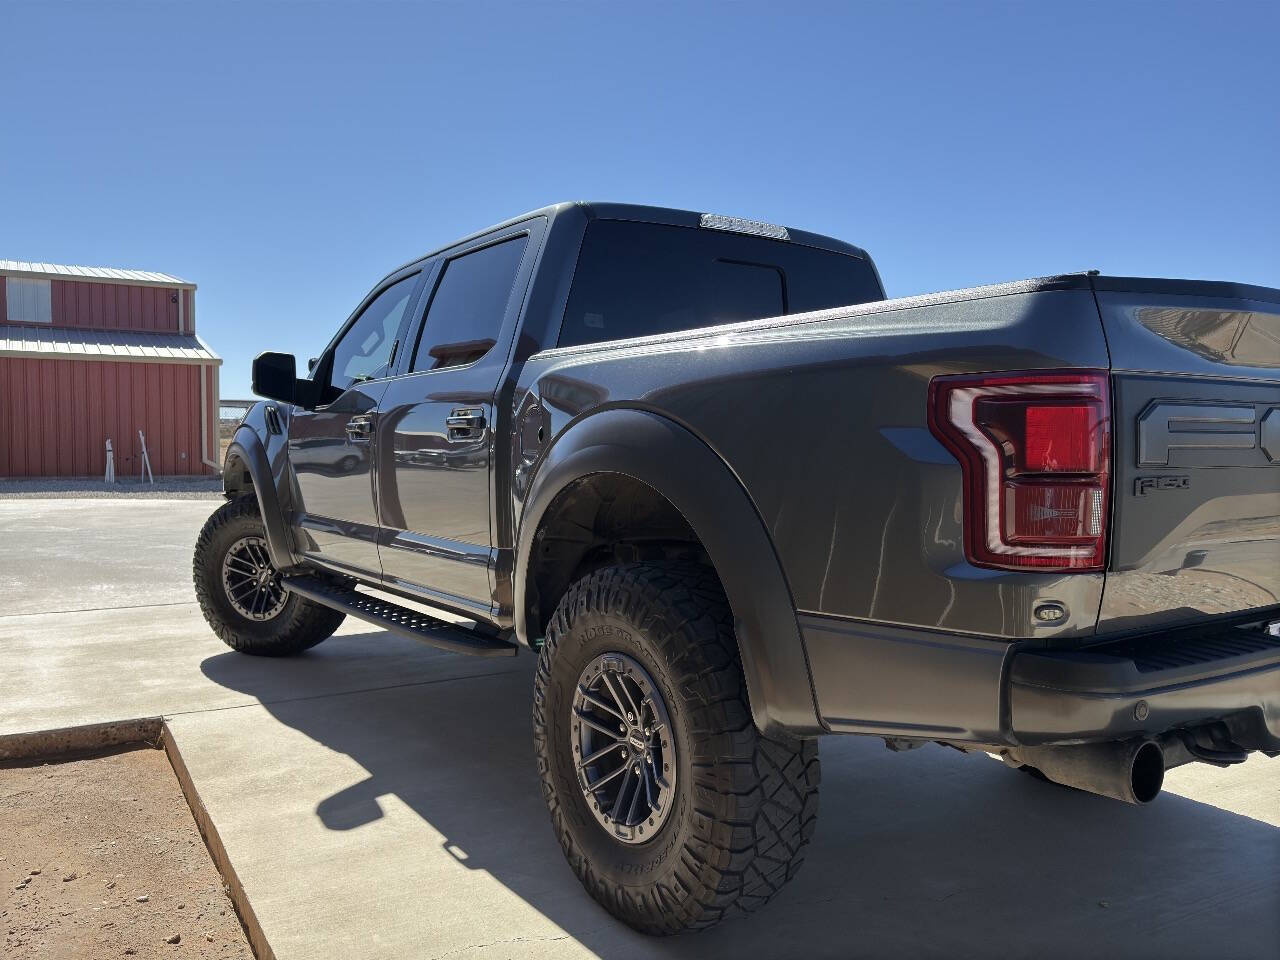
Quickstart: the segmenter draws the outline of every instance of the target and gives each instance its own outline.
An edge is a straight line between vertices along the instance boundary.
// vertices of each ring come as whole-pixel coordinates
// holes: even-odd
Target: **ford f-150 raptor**
[[[1050,781],[1139,804],[1154,799],[1168,767],[1194,761],[1226,766],[1280,747],[1280,291],[1231,283],[1068,275],[892,300],[864,250],[819,235],[737,218],[626,205],[566,203],[518,217],[401,266],[376,285],[301,379],[291,355],[262,353],[253,364],[254,406],[225,453],[225,502],[201,531],[193,562],[196,591],[210,625],[236,651],[294,655],[328,638],[347,614],[461,654],[495,657],[537,651],[532,736],[546,802],[565,855],[591,895],[628,925],[659,934],[697,928],[764,903],[797,871],[816,824],[819,734],[874,734],[899,751],[930,742],[991,754]]]

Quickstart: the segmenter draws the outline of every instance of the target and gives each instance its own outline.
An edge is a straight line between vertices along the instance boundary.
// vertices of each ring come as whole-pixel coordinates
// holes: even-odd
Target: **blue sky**
[[[891,296],[1095,267],[1111,273],[1220,278],[1280,286],[1280,71],[1276,70],[1277,4],[805,4],[776,4],[127,4],[4,3],[0,87],[8,93],[0,143],[0,257],[160,270],[198,282],[198,329],[223,357],[222,395],[248,396],[249,360],[263,348],[314,355],[371,285],[393,266],[463,234],[528,209],[563,199],[615,199],[748,216],[839,236],[872,252]]]

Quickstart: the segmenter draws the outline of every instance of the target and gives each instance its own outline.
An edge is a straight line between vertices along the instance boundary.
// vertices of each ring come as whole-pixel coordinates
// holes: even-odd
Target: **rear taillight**
[[[961,462],[964,479],[965,549],[971,564],[995,568],[1086,571],[1104,569],[1110,474],[1110,432],[1108,374],[1090,371],[1062,373],[1025,373],[935,377],[930,383],[929,420],[930,430]]]

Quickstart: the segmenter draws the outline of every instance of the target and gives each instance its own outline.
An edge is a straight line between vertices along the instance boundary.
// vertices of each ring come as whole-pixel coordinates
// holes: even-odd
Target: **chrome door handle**
[[[449,440],[472,439],[478,437],[486,425],[486,421],[483,410],[479,408],[455,408],[445,419]]]
[[[446,425],[450,428],[478,429],[485,425],[485,418],[482,410],[471,408],[454,409],[446,419]]]
[[[353,442],[368,442],[371,434],[371,418],[366,416],[357,416],[350,419],[344,428],[349,440]]]

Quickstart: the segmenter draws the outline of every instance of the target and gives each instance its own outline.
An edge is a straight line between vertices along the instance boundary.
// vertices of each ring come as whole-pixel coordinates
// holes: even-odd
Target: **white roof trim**
[[[87,281],[195,289],[196,285],[170,275],[151,271],[72,265],[65,265],[0,259],[0,275],[9,275],[21,277]]]
[[[221,358],[208,347],[201,338],[193,334],[117,331],[37,326],[0,325],[0,355],[38,359],[80,359],[164,363],[209,364],[221,365]]]

